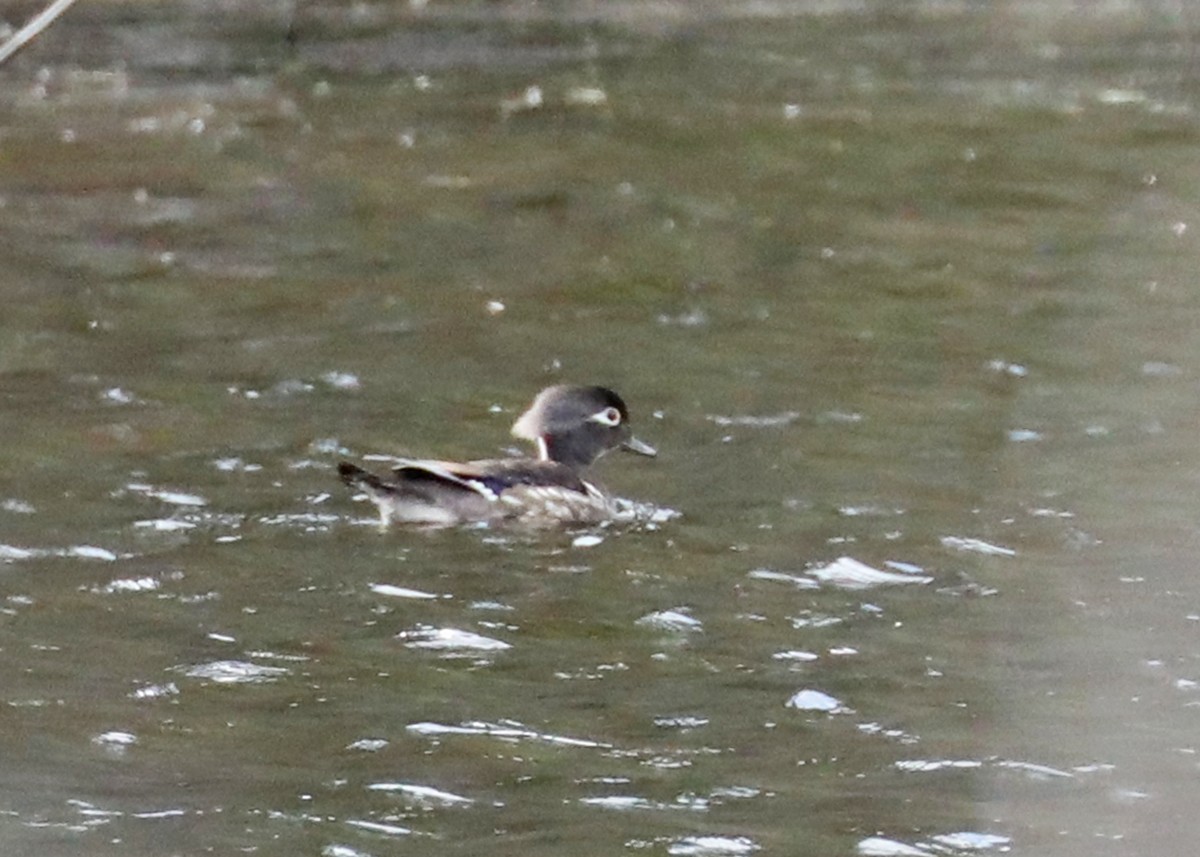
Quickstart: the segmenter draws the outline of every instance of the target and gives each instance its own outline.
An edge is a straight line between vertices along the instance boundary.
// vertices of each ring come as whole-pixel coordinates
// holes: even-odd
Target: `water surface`
[[[1159,4],[840,4],[274,4],[238,12],[116,2],[80,5],[0,72],[0,417],[5,479],[0,485],[0,839],[12,853],[132,855],[249,852],[308,854],[948,854],[1131,855],[1191,852],[1196,783],[1197,500],[1196,93],[1190,18]],[[540,386],[565,381],[606,383],[621,391],[660,458],[607,457],[595,473],[612,491],[650,506],[639,522],[580,531],[380,530],[335,481],[335,461],[369,454],[486,456],[516,449],[507,427]]]

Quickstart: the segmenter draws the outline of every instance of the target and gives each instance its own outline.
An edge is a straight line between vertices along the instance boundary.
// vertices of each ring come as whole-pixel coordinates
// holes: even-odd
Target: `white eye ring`
[[[614,407],[609,407],[592,415],[588,420],[610,427],[617,427],[621,422],[621,415],[619,410]]]

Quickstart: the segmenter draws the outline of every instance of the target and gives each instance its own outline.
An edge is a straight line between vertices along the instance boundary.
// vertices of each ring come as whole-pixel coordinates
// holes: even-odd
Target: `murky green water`
[[[815,855],[946,854],[1131,855],[1192,853],[1200,671],[1198,386],[1197,92],[1192,13],[1174,4],[440,4],[274,4],[240,12],[114,1],[79,5],[0,74],[0,842],[5,853],[151,855],[192,853]],[[654,522],[573,532],[379,531],[331,470],[342,454],[485,456],[514,449],[507,427],[539,387],[565,380],[616,387],[661,458],[608,457],[595,470],[608,488],[658,509]],[[840,556],[911,580],[882,585]]]

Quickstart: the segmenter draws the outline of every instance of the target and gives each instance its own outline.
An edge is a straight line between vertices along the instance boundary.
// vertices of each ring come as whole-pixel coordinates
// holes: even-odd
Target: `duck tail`
[[[386,491],[386,486],[380,478],[375,474],[349,462],[341,461],[337,467],[340,478],[349,487],[365,491],[371,490],[378,491]]]

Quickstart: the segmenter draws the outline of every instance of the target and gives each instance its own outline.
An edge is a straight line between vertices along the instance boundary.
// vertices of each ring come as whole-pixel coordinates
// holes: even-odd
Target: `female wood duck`
[[[536,443],[539,457],[452,462],[404,459],[387,476],[378,476],[344,460],[337,468],[344,483],[366,494],[379,509],[382,523],[399,522],[446,525],[513,518],[526,523],[595,523],[613,516],[613,503],[603,491],[581,477],[581,471],[609,449],[619,448],[648,456],[656,456],[656,450],[633,436],[628,426],[629,413],[623,400],[614,392],[603,387],[558,385],[542,390],[514,424],[512,435]]]

